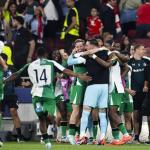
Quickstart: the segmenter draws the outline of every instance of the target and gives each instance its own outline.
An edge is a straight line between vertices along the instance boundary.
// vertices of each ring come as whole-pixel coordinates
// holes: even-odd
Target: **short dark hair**
[[[91,39],[86,41],[90,43],[90,44],[98,47],[98,41],[95,39]]]
[[[44,56],[47,52],[45,47],[43,46],[41,46],[37,48],[37,55],[40,57]]]
[[[21,16],[17,16],[13,18],[13,19],[17,21],[22,25],[24,24],[24,18]]]

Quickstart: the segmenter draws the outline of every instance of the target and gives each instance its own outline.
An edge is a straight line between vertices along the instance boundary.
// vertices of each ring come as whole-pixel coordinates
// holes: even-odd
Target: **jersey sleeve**
[[[52,61],[54,65],[58,70],[63,71],[66,69],[66,68],[61,65],[55,61]]]
[[[80,57],[74,58],[73,55],[70,55],[67,62],[69,66],[77,64],[85,64],[86,63],[86,59],[82,57]]]

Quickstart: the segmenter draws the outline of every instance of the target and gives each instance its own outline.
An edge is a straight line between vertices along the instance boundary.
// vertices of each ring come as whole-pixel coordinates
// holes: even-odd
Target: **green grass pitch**
[[[73,146],[68,144],[62,144],[52,143],[52,149],[50,150],[150,150],[150,145],[141,144],[139,145],[129,145],[117,146],[107,145],[103,146],[91,145],[77,145]],[[17,143],[12,142],[14,143],[8,142],[10,143],[5,142],[7,143],[4,143],[4,146],[0,148],[0,150],[45,150],[45,149],[44,145],[37,142],[27,142],[19,144]]]

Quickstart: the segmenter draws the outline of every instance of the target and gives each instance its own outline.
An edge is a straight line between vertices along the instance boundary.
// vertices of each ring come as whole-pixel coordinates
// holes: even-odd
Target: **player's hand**
[[[76,54],[78,52],[78,48],[75,47],[72,51],[72,54]]]
[[[148,92],[149,88],[146,86],[143,87],[143,92]]]
[[[85,74],[80,74],[79,77],[80,79],[86,82],[88,82],[92,80],[92,77],[88,76]]]
[[[28,63],[32,62],[32,58],[30,57],[27,58],[27,63]]]
[[[131,89],[128,89],[127,91],[131,96],[135,96],[136,93],[137,92]]]

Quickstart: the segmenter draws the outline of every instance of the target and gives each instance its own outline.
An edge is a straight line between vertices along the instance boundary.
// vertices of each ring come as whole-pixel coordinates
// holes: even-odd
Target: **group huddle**
[[[58,127],[61,129],[61,141],[65,141],[69,140],[70,144],[94,144],[105,145],[106,141],[106,136],[108,121],[109,120],[112,130],[112,134],[113,138],[110,144],[117,145],[121,145],[133,141],[140,144],[139,138],[140,132],[140,117],[139,112],[141,112],[142,102],[144,101],[145,93],[148,92],[148,76],[149,59],[143,58],[145,49],[143,45],[135,45],[133,54],[123,53],[123,54],[117,51],[110,51],[110,49],[104,46],[100,47],[98,45],[98,40],[96,39],[85,41],[81,39],[77,39],[73,44],[72,49],[72,53],[68,56],[64,50],[54,51],[51,59],[47,59],[47,54],[44,47],[39,47],[37,50],[38,58],[28,65],[28,74],[32,84],[32,100],[35,111],[38,116],[40,123],[40,129],[42,136],[47,148],[50,149],[51,145],[47,132],[47,123],[46,125],[47,116],[54,116]],[[121,120],[121,115],[124,115],[126,123]],[[97,136],[98,128],[100,128],[100,136],[98,139]],[[134,124],[132,120],[132,114],[134,111]],[[66,132],[68,129],[68,136]],[[120,131],[122,135],[120,138]]]

